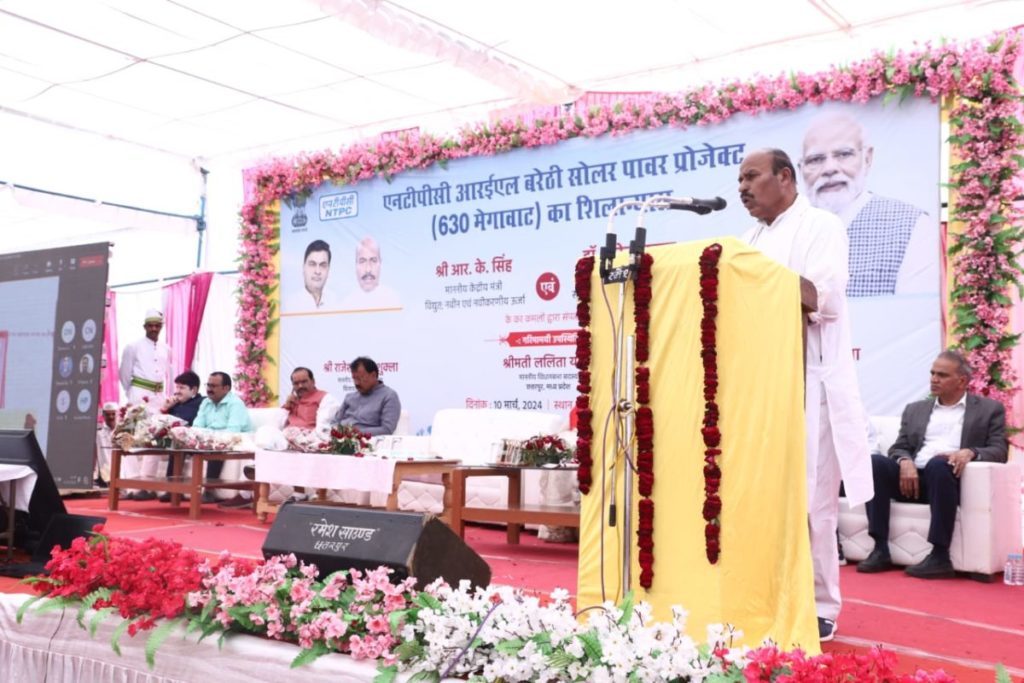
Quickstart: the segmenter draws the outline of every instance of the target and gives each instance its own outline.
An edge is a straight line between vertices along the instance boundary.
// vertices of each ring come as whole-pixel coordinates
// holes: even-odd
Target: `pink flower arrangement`
[[[878,96],[956,97],[950,116],[950,153],[957,162],[949,179],[957,194],[950,216],[965,229],[951,240],[955,285],[950,294],[953,315],[952,332],[976,371],[971,388],[1008,403],[1017,388],[1017,378],[1009,362],[1016,337],[1007,331],[1010,290],[1020,273],[1015,256],[1022,246],[1022,212],[1013,203],[1024,135],[1019,117],[1021,102],[1012,73],[1020,54],[1021,34],[1007,31],[984,43],[926,45],[910,52],[876,53],[860,62],[812,74],[804,72],[703,86],[685,92],[631,95],[626,103],[589,105],[587,95],[566,113],[528,120],[519,118],[465,127],[451,138],[415,133],[357,144],[337,152],[323,151],[270,162],[247,173],[250,192],[242,212],[238,388],[249,405],[263,405],[273,399],[261,376],[267,362],[266,336],[276,316],[269,297],[278,283],[272,260],[278,248],[279,201],[307,194],[324,182],[347,185],[378,177],[388,179],[403,171],[445,164],[451,159],[503,153],[517,148],[556,144],[572,138],[622,134],[669,125],[685,128],[719,123],[738,113],[757,114],[832,101],[865,102]]]

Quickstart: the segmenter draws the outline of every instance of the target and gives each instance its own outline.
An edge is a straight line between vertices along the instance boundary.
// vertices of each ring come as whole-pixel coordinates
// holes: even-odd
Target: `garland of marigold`
[[[653,257],[646,253],[641,256],[634,288],[635,352],[635,390],[637,406],[635,417],[637,444],[636,466],[639,492],[637,537],[640,572],[639,584],[648,590],[652,585],[654,573],[654,502],[652,497],[654,482],[654,417],[650,404],[650,371],[646,364],[649,358],[650,307],[652,296],[652,273]]]
[[[721,516],[722,502],[719,494],[722,473],[716,458],[721,455],[721,433],[718,426],[719,410],[716,399],[718,385],[717,340],[718,263],[722,253],[722,245],[715,243],[705,248],[699,260],[700,272],[700,295],[703,311],[700,329],[701,355],[704,375],[703,392],[705,407],[701,434],[705,446],[704,459],[705,499],[702,512],[705,523],[706,556],[711,564],[718,563],[721,547]]]
[[[592,482],[592,457],[591,448],[593,437],[592,420],[593,414],[589,404],[589,398],[591,390],[590,362],[591,358],[590,315],[591,278],[595,261],[593,256],[580,258],[575,267],[575,290],[577,298],[577,317],[580,328],[576,338],[577,346],[575,364],[579,371],[577,407],[577,435],[576,458],[578,462],[577,476],[579,489],[583,495],[589,493]]]
[[[684,128],[721,122],[740,112],[753,115],[831,101],[863,102],[879,96],[958,97],[950,116],[950,157],[961,160],[951,170],[950,186],[957,194],[950,217],[966,229],[950,241],[955,284],[951,295],[954,336],[975,370],[970,390],[990,395],[1008,404],[1019,387],[1009,358],[1018,337],[1007,330],[1011,300],[1007,295],[1020,274],[1015,257],[1024,244],[1024,214],[1014,203],[1019,191],[1012,180],[1024,166],[1024,133],[1016,114],[1022,101],[1012,72],[1021,50],[1021,34],[1015,31],[960,46],[952,42],[905,52],[876,53],[862,61],[816,73],[794,73],[699,87],[679,93],[632,96],[629,105],[591,106],[584,101],[562,116],[531,120],[513,119],[466,127],[452,137],[413,134],[354,145],[336,153],[327,151],[274,161],[252,170],[253,189],[242,211],[238,386],[249,405],[260,405],[270,397],[262,381],[263,366],[272,361],[266,354],[266,338],[272,314],[268,301],[276,281],[269,267],[279,229],[273,203],[286,197],[308,193],[326,181],[343,186],[378,177],[389,179],[401,171],[446,164],[450,159],[502,153],[518,148],[548,145],[579,137],[597,137],[671,125]]]

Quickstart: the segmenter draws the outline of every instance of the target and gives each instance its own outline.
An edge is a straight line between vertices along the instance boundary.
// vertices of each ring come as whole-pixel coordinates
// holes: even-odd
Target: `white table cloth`
[[[255,456],[255,480],[261,482],[283,483],[310,488],[346,489],[364,492],[390,494],[392,490],[395,465],[396,460],[370,456],[358,457],[329,454],[258,450]]]
[[[0,594],[0,681],[26,683],[40,681],[51,683],[185,683],[209,682],[224,683],[254,683],[260,681],[279,683],[359,683],[372,681],[377,673],[375,663],[355,660],[343,654],[327,655],[306,666],[290,669],[290,663],[300,651],[296,645],[240,634],[229,636],[220,649],[215,636],[198,643],[196,633],[184,638],[184,628],[168,637],[156,652],[155,667],[149,670],[145,660],[145,646],[149,631],[130,639],[126,634],[120,639],[121,657],[111,649],[110,638],[121,619],[113,615],[101,623],[94,638],[76,624],[74,610],[36,614],[30,611],[19,626],[16,622],[17,609],[29,595]],[[86,617],[86,624],[94,612],[90,610]],[[401,675],[399,681],[407,681],[409,676]]]
[[[27,512],[29,504],[38,476],[31,467],[24,465],[0,464],[0,482],[6,482],[15,481],[15,491],[16,497],[15,508]],[[6,484],[0,484],[3,494],[6,500],[8,488]]]

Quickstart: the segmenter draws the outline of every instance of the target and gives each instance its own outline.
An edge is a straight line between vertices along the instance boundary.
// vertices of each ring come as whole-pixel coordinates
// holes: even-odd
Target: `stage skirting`
[[[229,636],[219,648],[216,635],[197,644],[196,633],[183,638],[184,628],[168,637],[157,651],[154,668],[149,670],[145,658],[146,631],[132,639],[125,635],[120,639],[121,657],[111,649],[111,635],[121,620],[111,616],[101,624],[93,638],[75,622],[76,610],[56,611],[41,614],[29,613],[20,625],[16,623],[17,608],[30,596],[14,594],[0,594],[0,681],[25,683],[45,681],[49,683],[199,683],[251,683],[258,681],[317,683],[360,683],[372,681],[377,674],[375,663],[354,660],[342,654],[327,655],[306,666],[290,669],[290,663],[301,650],[294,645],[241,634]],[[86,624],[94,612],[89,611],[86,617]],[[407,681],[409,676],[400,676],[399,681]]]
[[[783,647],[818,651],[812,568],[806,520],[805,429],[803,421],[803,377],[798,276],[734,238],[722,238],[717,330],[722,479],[721,556],[712,566],[705,555],[703,444],[700,432],[704,409],[700,330],[699,257],[711,240],[654,248],[650,338],[651,406],[654,418],[654,579],[650,591],[640,588],[635,536],[626,540],[632,547],[632,587],[638,599],[653,603],[656,619],[670,620],[672,604],[689,610],[688,635],[703,641],[708,624],[728,622],[744,632],[738,644],[756,646],[767,636]],[[612,495],[609,461],[603,477],[599,441],[611,401],[612,351],[608,317],[595,268],[591,300],[592,335],[593,489],[582,499],[578,603],[581,608],[607,600],[620,601],[621,527],[603,527]],[[634,332],[631,285],[625,315],[627,336]],[[621,515],[622,461],[615,462]],[[617,285],[607,291],[613,303],[618,299]],[[638,496],[634,496],[633,527],[635,531]]]

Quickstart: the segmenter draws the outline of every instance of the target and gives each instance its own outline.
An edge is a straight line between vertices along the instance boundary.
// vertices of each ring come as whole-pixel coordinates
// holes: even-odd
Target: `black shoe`
[[[225,500],[219,503],[218,507],[222,509],[240,509],[250,507],[252,503],[251,500],[238,495],[233,498]]]
[[[917,564],[906,568],[905,573],[916,578],[932,579],[955,578],[955,571],[948,555],[938,554],[933,550],[923,561]]]
[[[255,476],[255,467],[252,465],[247,465],[243,467],[243,475],[246,479],[250,480],[254,480]]]
[[[882,550],[876,547],[869,555],[869,556],[857,564],[856,571],[860,573],[876,573],[883,572],[895,569],[891,559],[890,553],[886,550]]]
[[[94,480],[94,485],[99,488],[107,488],[108,484],[102,477],[96,477]]]
[[[818,616],[817,623],[818,621],[819,641],[823,643],[833,640],[837,629],[835,621],[819,617]]]
[[[167,503],[171,502],[171,493],[167,492],[159,494],[158,500],[163,503]]]
[[[157,493],[150,491],[137,491],[132,498],[132,500],[139,501],[148,501],[153,500],[157,498]]]
[[[218,501],[215,495],[212,491],[203,491],[201,498],[201,503],[206,504],[217,503]]]

